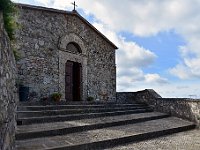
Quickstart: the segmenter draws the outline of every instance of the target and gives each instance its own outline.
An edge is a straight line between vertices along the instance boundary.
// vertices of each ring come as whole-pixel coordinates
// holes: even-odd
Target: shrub
[[[56,101],[60,101],[60,100],[62,96],[62,94],[60,93],[55,93],[51,94],[51,96],[52,100]]]
[[[87,101],[94,101],[94,97],[90,96],[87,98]]]
[[[15,3],[13,3],[9,0],[0,0],[0,11],[4,12],[3,13],[3,16],[5,28],[10,39],[10,40],[14,40],[14,32],[18,25],[17,24],[15,20],[14,14],[15,15],[17,13],[17,9],[14,4]]]

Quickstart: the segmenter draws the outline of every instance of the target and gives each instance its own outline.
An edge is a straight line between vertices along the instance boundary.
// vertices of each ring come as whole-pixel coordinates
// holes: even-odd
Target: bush
[[[14,3],[13,3],[9,0],[0,0],[0,11],[3,11],[3,15],[5,28],[10,39],[10,40],[14,40],[14,32],[18,25],[17,24],[15,20],[14,16],[17,12],[17,8],[15,7]]]
[[[62,96],[62,94],[60,93],[53,93],[51,96],[52,100],[56,101],[60,101],[60,100]]]
[[[94,101],[94,97],[90,96],[87,98],[87,101]]]

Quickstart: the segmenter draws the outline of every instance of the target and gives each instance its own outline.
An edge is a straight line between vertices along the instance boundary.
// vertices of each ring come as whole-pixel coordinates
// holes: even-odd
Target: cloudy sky
[[[120,48],[116,51],[117,69],[117,91],[136,91],[146,89],[153,89],[159,93],[163,97],[187,97],[200,98],[200,40],[200,14],[200,0],[119,0],[75,0],[78,6],[77,11],[100,31],[104,34],[114,43]],[[23,3],[61,9],[68,10],[72,10],[73,6],[71,4],[72,0],[12,0],[19,3]]]

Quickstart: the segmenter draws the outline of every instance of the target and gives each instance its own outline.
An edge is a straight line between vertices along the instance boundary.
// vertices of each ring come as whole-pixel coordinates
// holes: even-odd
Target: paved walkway
[[[144,142],[140,142],[123,146],[116,147],[109,149],[105,149],[108,150],[200,150],[200,128],[199,130],[195,129],[197,130],[188,131],[180,133],[175,134],[168,136],[163,137],[154,139],[152,140],[148,140]]]
[[[152,132],[156,133],[160,131],[166,131],[168,130],[186,126],[191,125],[191,123],[187,121],[174,117],[169,117],[167,118],[159,119],[143,122],[133,124],[129,124],[121,126],[116,126],[100,129],[91,130],[87,131],[72,133],[66,135],[60,136],[47,137],[45,138],[43,137],[34,139],[30,139],[19,141],[16,142],[17,149],[20,150],[43,150],[46,148],[50,148],[48,149],[55,148],[60,146],[62,147],[66,147],[66,149],[70,149],[70,147],[78,145],[86,145],[93,142],[107,141],[110,140],[113,142],[115,142],[111,139],[121,138],[122,139],[125,137],[135,137],[135,138],[139,135],[147,136],[148,132]],[[134,144],[133,146],[130,146],[130,150],[131,149],[135,148]],[[138,150],[143,150],[143,148],[139,146]],[[149,150],[148,145],[146,150]],[[112,149],[115,150],[116,148]],[[169,149],[172,150],[174,149]]]

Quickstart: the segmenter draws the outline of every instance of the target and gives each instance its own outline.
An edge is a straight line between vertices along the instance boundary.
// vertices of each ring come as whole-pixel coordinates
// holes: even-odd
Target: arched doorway
[[[87,96],[87,50],[84,44],[84,43],[80,37],[73,33],[68,33],[67,35],[62,37],[59,42],[59,82],[59,89],[63,96],[62,98],[68,101],[86,100]],[[77,76],[81,77],[79,82],[79,78],[77,79],[76,80]],[[79,70],[77,71],[72,71],[74,70]]]
[[[82,98],[82,84],[81,86],[82,80],[82,67],[81,63],[71,61],[67,61],[66,63],[65,72],[65,97],[67,101],[80,101]],[[73,42],[69,42],[66,48],[67,50],[68,51],[72,53],[77,54],[81,53],[81,49],[80,49],[79,45]]]

